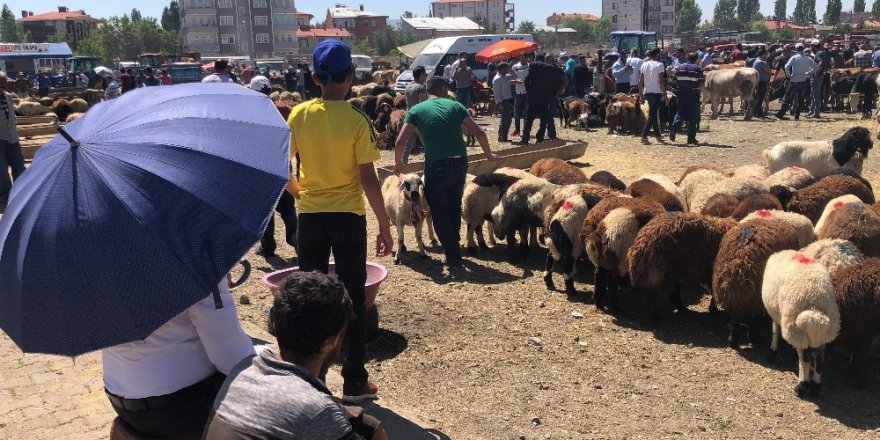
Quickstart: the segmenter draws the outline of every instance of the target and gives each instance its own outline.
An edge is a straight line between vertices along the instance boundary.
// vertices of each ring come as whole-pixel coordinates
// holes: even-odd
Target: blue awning
[[[67,42],[63,42],[61,43],[45,43],[49,46],[47,51],[29,52],[6,52],[0,51],[0,59],[28,59],[51,58],[68,58],[72,56],[72,52]],[[4,45],[0,42],[0,46]]]

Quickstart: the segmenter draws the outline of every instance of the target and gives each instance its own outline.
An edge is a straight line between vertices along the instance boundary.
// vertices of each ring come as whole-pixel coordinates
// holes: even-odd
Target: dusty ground
[[[409,251],[400,266],[393,265],[390,257],[378,259],[391,272],[380,293],[381,334],[370,346],[373,360],[367,365],[373,379],[381,388],[381,401],[398,408],[405,408],[434,424],[453,439],[614,438],[880,438],[880,383],[875,379],[864,389],[847,388],[842,378],[843,356],[834,354],[827,370],[822,398],[808,401],[794,396],[797,363],[794,351],[786,347],[775,367],[765,363],[766,345],[732,350],[726,346],[726,320],[708,316],[706,299],[690,308],[694,312],[679,317],[667,309],[665,323],[656,331],[649,326],[643,297],[634,295],[624,299],[625,314],[619,319],[597,312],[592,304],[592,286],[585,277],[578,280],[579,297],[570,300],[563,292],[547,292],[541,277],[545,252],[534,252],[520,267],[506,263],[504,248],[468,257],[465,276],[453,277]],[[559,138],[589,142],[586,154],[578,161],[587,171],[610,170],[627,182],[648,171],[665,173],[674,179],[690,164],[713,162],[728,167],[759,162],[761,150],[787,139],[824,139],[840,135],[853,124],[876,130],[876,122],[859,120],[851,115],[832,115],[823,120],[779,121],[704,120],[699,139],[710,144],[693,148],[670,144],[642,146],[634,136],[608,136],[604,130],[584,132],[560,129]],[[279,258],[266,259],[250,253],[256,274],[235,295],[247,294],[252,304],[239,307],[242,319],[262,325],[272,298],[258,280],[265,272],[297,264],[291,248],[279,245]],[[878,187],[880,183],[879,151],[866,162],[865,175]],[[495,119],[483,118],[491,140],[497,136]],[[407,245],[413,250],[412,229],[407,229]],[[384,152],[382,165],[391,164],[391,154]],[[372,238],[376,223],[370,214],[369,223]],[[438,258],[440,248],[432,248],[431,258]]]

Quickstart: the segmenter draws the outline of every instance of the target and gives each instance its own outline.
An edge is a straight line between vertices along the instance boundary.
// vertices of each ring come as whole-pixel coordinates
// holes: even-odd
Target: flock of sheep
[[[763,152],[764,165],[745,165],[728,172],[714,165],[690,166],[676,182],[660,174],[648,174],[627,185],[605,170],[588,176],[580,169],[560,159],[540,159],[528,171],[506,168],[468,178],[462,202],[468,249],[488,248],[482,231],[484,223],[491,223],[490,244],[506,239],[512,262],[538,244],[538,229],[548,250],[544,279],[549,290],[554,290],[553,268],[561,266],[567,294],[577,294],[574,277],[577,259],[584,258],[593,266],[596,307],[611,313],[621,312],[618,300],[624,281],[645,295],[655,324],[659,320],[658,297],[666,295],[677,310],[686,310],[681,294],[701,291],[710,286],[712,314],[722,312],[730,318],[729,344],[736,348],[744,326],[753,342],[760,340],[759,324],[769,315],[773,323],[770,361],[775,360],[779,336],[796,348],[800,360],[798,396],[819,394],[825,346],[838,339],[848,344],[853,352],[851,378],[858,379],[865,373],[873,342],[880,334],[880,211],[869,182],[861,177],[862,164],[872,146],[869,130],[857,126],[831,142],[787,141]],[[397,230],[400,262],[405,225],[416,226],[420,255],[426,256],[420,230],[429,216],[419,175],[389,176],[383,186],[386,209]]]
[[[81,98],[76,98],[69,100],[62,98],[56,99],[45,97],[47,98],[28,98],[22,99],[20,103],[15,106],[15,114],[19,116],[39,116],[53,114],[57,116],[59,122],[70,122],[79,117],[89,109],[89,103]]]

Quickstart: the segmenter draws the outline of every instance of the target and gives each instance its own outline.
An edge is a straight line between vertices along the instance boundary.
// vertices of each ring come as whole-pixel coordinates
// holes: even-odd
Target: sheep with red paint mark
[[[802,215],[779,210],[759,210],[748,215],[739,222],[744,223],[756,219],[772,220],[782,222],[794,227],[798,235],[799,247],[804,247],[815,241],[816,237],[813,228],[813,224],[809,219]]]
[[[862,202],[870,204],[875,202],[873,191],[857,179],[849,176],[839,175],[830,175],[820,179],[815,183],[797,191],[786,206],[787,210],[804,215],[814,222],[818,221],[828,202],[835,198],[848,194],[856,195]]]
[[[858,202],[851,202],[831,211],[822,226],[817,232],[817,237],[821,239],[832,238],[844,239],[854,243],[867,257],[880,257],[880,217],[864,203]]]

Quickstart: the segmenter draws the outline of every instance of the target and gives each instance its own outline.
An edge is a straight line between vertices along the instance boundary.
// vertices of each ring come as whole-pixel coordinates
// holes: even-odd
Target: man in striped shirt
[[[853,59],[853,66],[859,68],[868,68],[872,66],[872,57],[873,53],[870,51],[870,47],[866,44],[862,44],[859,51],[854,54]]]
[[[677,85],[678,110],[674,118],[672,127],[669,134],[670,140],[675,141],[676,134],[681,130],[682,121],[687,121],[687,145],[697,145],[696,133],[700,118],[700,87],[705,78],[702,69],[696,64],[698,57],[696,53],[690,53],[687,57],[687,61],[675,68],[674,73]]]

